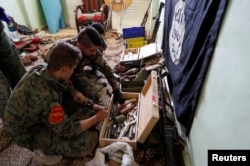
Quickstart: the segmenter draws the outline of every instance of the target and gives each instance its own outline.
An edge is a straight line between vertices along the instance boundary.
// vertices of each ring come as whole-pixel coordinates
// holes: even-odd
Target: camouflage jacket
[[[119,89],[118,85],[112,71],[111,67],[109,66],[99,50],[96,56],[92,58],[88,57],[83,54],[82,53],[83,58],[82,59],[79,63],[75,71],[72,76],[72,77],[74,81],[82,79],[80,78],[86,76],[86,74],[84,70],[84,67],[87,66],[97,67],[101,73],[102,72],[104,74],[108,82],[112,88],[114,90],[115,90]],[[76,45],[77,42],[75,38],[65,41],[68,42],[74,45]],[[83,86],[80,81],[76,83],[76,85]]]
[[[61,136],[70,138],[82,133],[81,128],[79,121],[74,121],[70,120],[68,114],[68,110],[64,110],[62,104],[62,96],[67,95],[72,97],[78,92],[70,86],[69,86],[56,80],[50,76],[46,69],[45,65],[41,65],[36,67],[35,67],[25,74],[16,87],[10,97],[5,109],[4,118],[4,126],[8,132],[19,145],[27,146],[34,140],[33,136],[34,136],[36,132],[40,132],[42,130],[51,130]]]

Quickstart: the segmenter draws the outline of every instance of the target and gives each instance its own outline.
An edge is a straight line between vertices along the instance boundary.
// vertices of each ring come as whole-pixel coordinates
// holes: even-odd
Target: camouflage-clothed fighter
[[[79,153],[79,155],[89,153],[94,149],[98,142],[98,132],[90,129],[92,126],[106,118],[108,114],[104,107],[90,102],[87,98],[66,83],[76,67],[81,57],[81,54],[79,49],[65,42],[58,42],[52,49],[49,61],[47,67],[45,64],[36,66],[34,67],[23,77],[14,90],[6,106],[4,117],[5,122],[4,127],[18,145],[25,147],[31,150],[41,149],[47,154],[55,154],[70,155]],[[81,109],[75,110],[70,108],[69,106],[65,107],[63,96],[71,97],[75,101],[82,106]],[[74,114],[80,112],[85,119],[75,118],[71,118]],[[97,112],[93,115],[89,116],[89,110],[91,108]]]
[[[95,101],[95,102],[99,102],[100,95],[99,94],[97,87],[94,82],[89,79],[95,75],[92,73],[86,72],[85,68],[86,66],[90,66],[94,69],[98,68],[98,70],[104,74],[110,86],[112,87],[114,96],[114,102],[118,101],[121,105],[125,100],[120,92],[119,86],[118,85],[114,76],[111,68],[103,57],[101,53],[100,48],[102,46],[103,42],[100,37],[99,33],[93,27],[89,26],[88,27],[84,27],[75,38],[67,40],[66,42],[70,43],[75,46],[76,46],[81,50],[82,54],[82,59],[79,63],[77,67],[72,75],[71,80],[75,88],[77,89],[87,97]],[[46,56],[46,60],[47,62],[50,55],[50,51]]]
[[[19,81],[26,71],[24,66],[20,59],[18,53],[14,44],[9,38],[4,31],[4,26],[2,22],[4,20],[7,24],[8,23],[13,20],[13,18],[7,15],[2,7],[0,7],[0,117],[4,116],[3,115],[3,111],[8,98],[9,98],[10,92],[16,85],[18,81]]]
[[[100,49],[99,49],[102,45],[102,41],[98,33],[93,27],[89,26],[88,27],[84,27],[79,33],[76,39],[74,40],[68,40],[71,44],[75,45],[81,50],[83,58],[79,63],[71,78],[73,85],[81,92],[88,97],[94,100],[95,101],[99,100],[99,97],[98,92],[93,86],[90,82],[87,74],[84,69],[85,66],[92,66],[92,68],[96,68],[103,73],[108,81],[109,85],[112,87],[114,96],[114,102],[118,101],[120,103],[124,103],[125,100],[120,92],[120,90],[115,78],[114,77],[111,67],[108,65],[106,61],[101,54]]]

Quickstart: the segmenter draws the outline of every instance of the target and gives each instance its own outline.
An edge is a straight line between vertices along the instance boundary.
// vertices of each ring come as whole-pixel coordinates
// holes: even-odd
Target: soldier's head
[[[105,30],[103,25],[99,22],[94,22],[90,25],[93,27],[97,30],[100,35],[104,35],[105,34]]]
[[[55,76],[60,78],[56,78],[65,80],[69,79],[72,74],[78,63],[82,58],[82,55],[80,49],[64,41],[57,41],[51,51],[48,62],[48,66],[47,67],[50,72]]]
[[[107,46],[104,39],[105,31],[105,29],[102,23],[98,22],[94,22],[90,25],[97,30],[100,36],[102,44],[101,47],[102,50],[106,50]]]
[[[87,26],[82,29],[81,30],[78,35],[77,38],[77,46],[81,51],[84,55],[89,56],[96,56],[98,49],[102,44],[102,42],[98,32],[92,27],[91,26]]]

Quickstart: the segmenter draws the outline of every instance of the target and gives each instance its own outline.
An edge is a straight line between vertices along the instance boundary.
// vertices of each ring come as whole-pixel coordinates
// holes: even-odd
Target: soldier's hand
[[[99,111],[96,113],[96,115],[100,121],[104,120],[108,115],[108,111],[104,109]]]
[[[98,111],[103,111],[103,110],[107,111],[107,107],[101,105],[95,104],[93,106],[93,110]]]
[[[82,94],[83,93],[77,92],[73,99],[75,101],[81,104],[91,104],[92,100],[89,99]]]
[[[112,93],[114,94],[114,100],[113,101],[114,103],[119,102],[121,104],[122,104],[126,101],[125,100],[122,95],[119,89],[116,90],[115,89]]]

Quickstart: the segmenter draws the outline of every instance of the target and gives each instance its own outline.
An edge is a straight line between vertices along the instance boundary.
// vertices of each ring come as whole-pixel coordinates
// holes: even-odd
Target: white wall
[[[18,20],[18,23],[22,24],[26,23],[25,17],[23,17],[24,10],[23,12],[22,7],[22,1],[18,0],[0,0],[0,5],[4,8],[6,13],[7,13],[11,16],[13,16],[15,20]]]
[[[135,26],[140,26],[141,23],[144,15],[149,4],[150,0],[133,0],[131,4],[123,11],[122,24],[122,28],[134,27]],[[61,2],[64,12],[65,20],[69,27],[74,28],[75,28],[75,24],[74,17],[75,17],[74,10],[76,6],[77,5],[82,4],[81,1],[82,0],[73,0],[75,1],[69,0],[61,0]],[[112,11],[112,28],[114,29],[118,29],[119,25],[120,25],[121,13],[120,11]],[[146,25],[148,29],[151,25],[151,20],[149,20],[153,17],[150,15],[149,14],[148,20]],[[155,0],[152,2],[156,4],[160,1],[158,0]]]
[[[249,8],[250,4],[250,0],[241,0],[239,1],[230,1],[224,19],[217,44],[209,70],[202,92],[199,102],[188,142],[193,163],[191,164],[194,166],[202,166],[207,165],[207,149],[250,149],[250,126],[250,90],[249,86],[250,80],[250,49],[249,45],[250,35],[249,31],[250,27],[250,12]]]
[[[40,30],[46,27],[47,26],[46,23],[44,16],[43,9],[42,11],[41,5],[39,0],[22,0],[23,2],[23,15],[25,16],[27,24],[26,25],[33,30],[38,29],[36,30]]]
[[[16,21],[20,24],[25,25],[33,30],[37,29],[41,30],[46,26],[46,22],[44,14],[41,5],[40,0],[1,0],[0,5],[5,8],[8,13],[14,17]],[[148,7],[150,0],[132,0],[132,4],[124,11],[122,19],[122,25],[121,29],[124,28],[132,27],[136,26],[140,26],[145,13]],[[81,0],[60,0],[66,25],[71,28],[75,28],[75,15],[74,11],[76,6],[82,4]],[[146,26],[146,30],[153,28],[154,24],[152,17],[157,13],[158,9],[159,0],[153,0],[152,3]],[[112,25],[113,29],[119,28],[120,20],[120,12],[113,11]],[[160,29],[158,33],[161,33]]]
[[[161,22],[158,30],[156,38],[156,42],[160,44],[158,45],[161,46],[163,38],[164,30],[163,26],[164,24],[164,14],[165,10],[163,6],[160,17],[160,22]],[[156,2],[155,2],[152,13],[153,13],[153,16],[156,16],[156,12],[157,14],[159,10],[159,6],[161,2],[165,3],[165,0],[160,0],[156,5]],[[154,28],[155,22],[155,19],[152,23],[151,28],[151,34]]]
[[[151,0],[135,0],[123,11],[122,20],[122,27],[125,28],[133,26],[140,26],[141,23],[146,10],[150,1]],[[113,23],[112,27],[115,29],[119,26],[120,23],[121,13],[116,11],[112,11],[113,17]]]
[[[150,3],[150,0],[132,0],[132,2],[124,11],[122,19],[122,26],[121,28],[119,27],[121,17],[121,13],[117,11],[112,11],[112,28],[118,30],[116,29],[120,28],[120,30],[117,31],[121,32],[122,28],[127,28],[131,27],[140,26],[141,23],[143,19],[145,13]],[[71,28],[75,28],[75,21],[74,19],[75,15],[74,10],[76,6],[77,5],[82,4],[80,0],[61,0],[65,21],[67,25]],[[154,19],[153,18],[157,13],[159,9],[159,6],[160,2],[165,2],[165,0],[152,0],[152,3],[150,7],[149,12],[148,19],[145,28],[147,32],[148,33],[152,33],[155,23]],[[164,8],[163,8],[161,13],[161,17],[160,18],[161,22],[157,35],[156,42],[160,43],[161,44],[163,37],[164,12]]]
[[[18,24],[24,25],[33,30],[38,29],[40,30],[41,29],[46,26],[46,22],[43,13],[40,3],[40,0],[0,0],[0,5],[5,9],[6,13],[12,16]]]
[[[77,5],[81,5],[82,3],[82,1],[80,0],[61,0],[61,3],[64,15],[66,25],[71,28],[76,28],[75,21],[75,13],[74,11]]]

